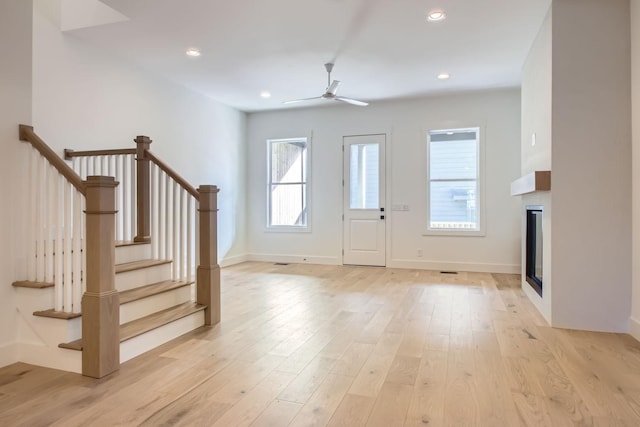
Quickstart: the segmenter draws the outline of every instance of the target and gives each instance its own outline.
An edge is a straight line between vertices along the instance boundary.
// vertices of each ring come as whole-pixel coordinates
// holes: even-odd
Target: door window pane
[[[355,144],[350,146],[350,209],[379,209],[379,148],[378,144]]]

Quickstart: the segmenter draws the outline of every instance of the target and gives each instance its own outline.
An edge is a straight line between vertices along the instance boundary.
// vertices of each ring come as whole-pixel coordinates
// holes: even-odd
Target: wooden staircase
[[[20,140],[30,143],[33,149],[28,170],[35,173],[30,179],[31,220],[32,228],[28,231],[27,280],[14,283],[20,320],[18,333],[20,360],[29,363],[78,372],[98,379],[118,369],[121,363],[194,329],[220,322],[220,272],[217,257],[217,186],[202,185],[196,189],[150,152],[151,139],[144,136],[135,137],[136,148],[89,151],[65,150],[65,162],[35,134],[30,126],[19,125]]]
[[[154,347],[162,344],[182,334],[204,325],[203,312],[206,306],[193,301],[194,281],[174,281],[169,279],[172,260],[149,259],[149,243],[121,243],[116,246],[116,261],[125,261],[115,265],[116,275],[116,288],[119,294],[120,308],[120,363],[128,360],[150,349],[147,334],[154,336],[152,343]],[[71,341],[59,344],[60,348],[82,351],[82,337]],[[167,280],[154,281],[160,277]],[[143,280],[153,280],[153,283],[148,283]]]

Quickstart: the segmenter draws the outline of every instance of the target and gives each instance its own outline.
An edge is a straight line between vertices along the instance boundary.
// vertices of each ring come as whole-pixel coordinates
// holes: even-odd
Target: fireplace
[[[526,276],[526,280],[533,289],[541,296],[543,288],[543,235],[542,224],[543,206],[526,206],[526,261],[526,266],[525,270]]]

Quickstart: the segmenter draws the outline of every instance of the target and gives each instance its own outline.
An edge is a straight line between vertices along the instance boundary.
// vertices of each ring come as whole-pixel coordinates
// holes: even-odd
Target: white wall
[[[242,258],[246,252],[245,211],[246,164],[245,160],[246,122],[245,114],[165,80],[75,38],[72,33],[61,33],[58,29],[55,11],[47,10],[47,2],[36,2],[34,20],[33,122],[36,132],[55,150],[62,155],[63,148],[86,149],[135,147],[132,140],[137,135],[149,135],[153,140],[151,150],[195,186],[202,184],[216,184],[222,189],[219,195],[219,255],[221,263],[230,262],[237,257]]]
[[[632,77],[632,124],[633,128],[632,157],[632,168],[633,172],[632,185],[633,208],[632,213],[633,222],[632,247],[632,272],[633,278],[632,283],[633,289],[632,310],[629,328],[635,338],[640,340],[640,0],[631,0],[631,23]]]
[[[15,293],[10,283],[19,279],[19,272],[17,268],[16,249],[21,243],[18,235],[14,234],[14,228],[19,225],[24,212],[16,176],[21,171],[19,164],[26,152],[26,145],[18,140],[18,124],[31,122],[31,27],[32,5],[30,1],[18,0],[4,0],[0,5],[0,82],[0,143],[3,151],[0,157],[0,198],[3,202],[0,211],[0,276],[0,366],[15,362],[17,355],[14,343],[16,338],[17,318],[15,307]]]
[[[521,174],[525,175],[537,171],[551,170],[552,152],[552,15],[549,11],[531,48],[523,67],[521,95],[522,99],[521,139],[522,143],[521,154]],[[549,192],[537,192],[522,196],[521,220],[522,224],[521,242],[523,290],[549,323],[552,323],[552,311],[551,306],[553,287],[552,267],[551,262],[552,218],[551,196]],[[525,265],[526,245],[526,205],[543,206],[543,269],[544,279],[542,296],[538,295],[526,281]],[[531,144],[535,134],[535,145]]]
[[[509,183],[520,175],[520,95],[518,89],[507,89],[386,102],[377,102],[365,108],[346,105],[257,113],[250,114],[248,120],[248,196],[250,201],[248,222],[250,258],[254,259],[301,262],[342,263],[342,137],[346,135],[387,133],[387,266],[400,267],[515,272],[520,272],[520,221],[519,200],[509,196]],[[423,236],[426,226],[426,160],[425,143],[427,129],[480,126],[486,150],[485,180],[486,198],[486,237],[463,237]],[[266,139],[306,136],[313,134],[311,153],[311,233],[278,233],[265,231],[266,201]],[[392,204],[409,204],[409,212],[397,212],[389,210]],[[417,257],[417,249],[423,249],[423,257]]]
[[[543,298],[538,297],[525,282],[522,288],[554,327],[619,332],[628,331],[631,288],[631,222],[630,29],[628,0],[553,0],[551,10],[531,51],[523,73],[523,91],[522,173],[549,167],[552,172],[551,191],[523,197],[523,204],[544,204],[544,271]],[[537,132],[538,145],[531,147],[531,132]]]
[[[553,21],[552,181],[553,229],[552,253],[553,261],[553,325],[558,327],[619,332],[627,331],[631,304],[631,212],[630,29],[628,0],[555,0],[552,5]]]

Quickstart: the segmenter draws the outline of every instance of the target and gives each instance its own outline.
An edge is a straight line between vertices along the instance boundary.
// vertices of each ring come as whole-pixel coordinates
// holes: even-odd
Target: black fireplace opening
[[[543,242],[542,219],[543,211],[542,206],[527,206],[526,211],[526,280],[537,293],[542,297],[543,281]]]

